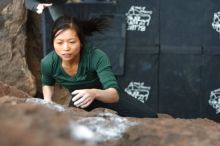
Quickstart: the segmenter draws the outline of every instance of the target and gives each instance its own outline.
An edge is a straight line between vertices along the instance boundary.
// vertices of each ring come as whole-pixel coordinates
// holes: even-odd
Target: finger
[[[75,95],[72,99],[73,103],[74,102],[78,100],[83,97],[80,93],[79,93]]]
[[[86,98],[81,102],[77,104],[80,108],[83,104],[84,105],[87,104],[91,99],[92,98]]]
[[[52,3],[44,3],[43,6],[46,7],[52,6]]]
[[[70,94],[75,95],[77,94],[81,91],[79,90],[75,90]]]
[[[43,12],[44,6],[41,4],[39,4],[36,9],[38,10],[36,11],[39,15],[40,14]]]
[[[78,107],[87,99],[85,97],[81,97],[81,98],[74,102],[74,105]]]
[[[42,14],[43,10],[42,9],[38,9],[36,12],[39,14]]]
[[[91,98],[86,104],[80,106],[80,108],[85,108],[89,106],[93,101]]]
[[[89,106],[93,101],[91,98],[87,103],[79,107],[84,108],[85,108]]]

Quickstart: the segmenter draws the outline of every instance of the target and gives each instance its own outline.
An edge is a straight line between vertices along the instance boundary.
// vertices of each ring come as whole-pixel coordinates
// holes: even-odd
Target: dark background
[[[220,11],[220,0],[137,0],[133,1],[127,0],[119,0],[115,3],[110,1],[97,1],[92,3],[88,2],[75,4],[64,4],[66,15],[74,15],[82,19],[86,19],[95,16],[105,15],[113,19],[113,27],[102,35],[98,34],[89,39],[97,46],[105,51],[110,57],[114,71],[117,76],[120,85],[123,90],[127,87],[130,82],[142,82],[146,86],[151,87],[148,99],[145,103],[159,113],[166,113],[178,118],[209,118],[220,122],[220,114],[216,114],[215,109],[208,103],[211,91],[220,88],[220,34],[212,28],[213,17],[214,13]],[[144,32],[126,30],[126,14],[132,6],[136,6],[145,7],[152,12],[150,24]],[[46,54],[50,51],[49,38],[50,29],[52,24],[52,19],[47,11],[43,18],[44,34],[44,49]]]

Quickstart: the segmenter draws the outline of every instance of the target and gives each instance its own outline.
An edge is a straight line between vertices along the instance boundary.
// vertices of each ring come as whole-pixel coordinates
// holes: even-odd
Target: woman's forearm
[[[117,90],[113,88],[109,88],[109,89],[102,90],[98,89],[91,89],[94,90],[95,95],[95,99],[101,101],[105,103],[114,103],[118,101],[119,100],[119,96]]]
[[[45,86],[45,84],[42,88],[43,92],[44,100],[48,101],[52,101],[52,97],[54,93],[54,86]]]

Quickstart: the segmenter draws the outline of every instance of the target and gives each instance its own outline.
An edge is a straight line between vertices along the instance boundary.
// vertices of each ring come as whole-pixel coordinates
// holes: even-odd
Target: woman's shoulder
[[[41,61],[41,68],[42,72],[46,72],[44,71],[52,73],[59,67],[59,58],[57,54],[56,55],[55,51],[52,51],[44,57]]]
[[[89,63],[90,61],[91,66],[96,67],[98,63],[99,64],[111,64],[110,61],[110,60],[107,54],[102,50],[96,47],[93,46],[89,49],[91,49],[90,52]]]
[[[49,53],[43,58],[41,62],[44,63],[50,63],[48,64],[52,63],[57,62],[58,58],[59,58],[57,54],[56,55],[55,51],[52,51]]]
[[[93,57],[99,57],[106,56],[106,53],[102,50],[101,49],[90,44],[85,47],[86,54],[88,54]]]

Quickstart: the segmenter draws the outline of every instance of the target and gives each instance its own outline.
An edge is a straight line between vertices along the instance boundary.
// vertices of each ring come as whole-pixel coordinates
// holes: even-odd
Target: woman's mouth
[[[66,58],[70,58],[71,56],[71,54],[62,54],[62,57]]]

